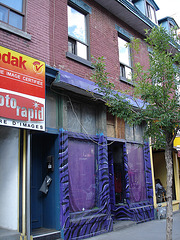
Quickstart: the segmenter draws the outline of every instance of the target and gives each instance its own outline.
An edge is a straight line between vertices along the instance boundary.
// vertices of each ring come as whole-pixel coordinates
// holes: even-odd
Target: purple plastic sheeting
[[[69,195],[70,211],[73,212],[82,211],[86,210],[91,209],[95,206],[95,144],[87,141],[82,141],[69,139],[68,144],[68,158],[69,166],[68,164],[69,174]]]
[[[139,202],[145,200],[146,200],[146,193],[145,176],[144,165],[143,148],[141,147],[137,144],[133,144],[127,143],[127,147],[128,163],[128,173],[129,177],[130,197],[130,202],[132,203]]]

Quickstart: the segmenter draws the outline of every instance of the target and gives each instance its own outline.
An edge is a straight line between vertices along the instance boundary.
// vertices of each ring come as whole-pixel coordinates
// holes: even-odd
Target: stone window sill
[[[26,32],[23,31],[7,24],[2,22],[0,22],[0,29],[2,29],[6,31],[21,37],[28,40],[31,40],[31,35]]]
[[[78,55],[75,55],[69,52],[66,52],[66,57],[78,62],[93,69],[94,68],[91,63],[91,62],[87,60],[77,56]]]

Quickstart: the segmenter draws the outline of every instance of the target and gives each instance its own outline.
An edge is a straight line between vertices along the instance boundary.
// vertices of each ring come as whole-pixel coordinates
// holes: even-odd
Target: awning
[[[71,91],[85,96],[92,97],[92,93],[97,94],[99,97],[102,96],[100,93],[98,93],[97,87],[94,82],[91,81],[77,76],[73,74],[66,72],[62,70],[59,70],[59,74],[56,78],[52,85],[55,87],[58,87]]]
[[[56,77],[56,78],[52,84],[52,86],[65,89],[85,96],[92,97],[92,92],[96,98],[97,97],[100,100],[104,101],[102,97],[103,96],[101,92],[100,94],[98,91],[98,86],[93,82],[89,80],[82,78],[70,73],[66,72],[62,70],[59,70],[59,74]],[[139,99],[134,100],[131,96],[127,95],[126,94],[127,99],[130,103],[133,106],[138,108],[145,107],[143,101]],[[117,93],[120,94],[122,93]]]

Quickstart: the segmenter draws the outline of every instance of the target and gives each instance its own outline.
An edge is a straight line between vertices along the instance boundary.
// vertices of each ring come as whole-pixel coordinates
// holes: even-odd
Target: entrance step
[[[118,220],[120,221],[114,221],[113,224],[113,231],[118,231],[124,229],[125,229],[134,225],[136,225],[136,222],[132,221]]]
[[[41,228],[37,229],[33,229],[32,233],[31,235],[33,236],[33,240],[56,240],[61,238],[61,232],[53,229]]]
[[[19,240],[20,238],[20,233],[17,231],[10,230],[8,229],[0,228],[0,240]]]

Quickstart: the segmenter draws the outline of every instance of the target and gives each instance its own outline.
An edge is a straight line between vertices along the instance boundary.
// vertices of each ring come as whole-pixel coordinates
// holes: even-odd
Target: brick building
[[[90,77],[92,73],[91,56],[97,57],[104,56],[108,72],[110,77],[118,89],[124,90],[133,88],[131,77],[132,67],[135,62],[140,62],[146,69],[149,65],[149,55],[147,46],[143,40],[145,35],[144,29],[150,29],[157,24],[156,13],[158,7],[153,0],[122,1],[88,0],[51,0],[47,1],[19,0],[14,3],[7,0],[0,0],[0,36],[1,48],[0,67],[2,71],[0,77],[0,108],[0,131],[0,187],[1,191],[0,208],[1,217],[0,222],[0,240],[4,228],[14,233],[14,239],[39,239],[56,239],[60,236],[65,239],[81,239],[113,230],[113,220],[128,220],[140,222],[154,219],[153,191],[152,184],[151,162],[148,143],[143,141],[143,126],[129,126],[121,119],[111,116],[108,112],[102,100],[92,101],[92,92],[99,98],[96,88]],[[45,97],[39,96],[37,89],[30,93],[27,86],[19,90],[8,85],[8,79],[15,80],[4,76],[2,67],[9,67],[8,52],[13,56],[29,56],[35,67],[37,76],[44,65],[45,78],[44,83]],[[21,119],[15,120],[11,115],[5,116],[2,109],[6,107],[17,108],[15,100],[11,100],[12,105],[5,104],[6,99],[16,99],[10,95],[27,98],[38,102],[26,112],[27,107],[21,108]],[[132,37],[138,37],[141,41],[140,53],[132,59],[128,48],[124,45],[131,41]],[[38,125],[41,120],[41,110],[38,114],[35,110],[41,98],[45,113],[42,125]],[[16,58],[11,58],[12,73],[21,74],[17,67]],[[30,76],[27,80],[29,84],[35,81],[35,77]],[[24,121],[26,113],[30,115],[28,121]],[[6,88],[2,83],[3,76],[6,81]],[[138,146],[143,143],[143,147]]]

